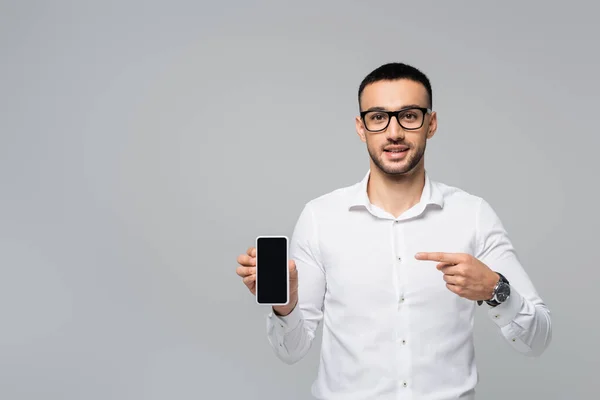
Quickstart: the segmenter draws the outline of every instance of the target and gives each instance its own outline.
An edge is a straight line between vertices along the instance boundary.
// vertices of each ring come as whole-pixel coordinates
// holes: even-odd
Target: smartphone
[[[288,257],[288,238],[285,236],[258,236],[256,239],[256,300],[258,304],[267,305],[286,305],[289,301],[289,280]]]

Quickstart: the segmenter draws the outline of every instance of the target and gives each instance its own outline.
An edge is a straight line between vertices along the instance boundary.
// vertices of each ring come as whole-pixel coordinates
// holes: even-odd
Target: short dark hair
[[[429,107],[432,108],[432,90],[430,82],[426,75],[415,67],[399,62],[393,62],[382,65],[371,72],[364,78],[359,87],[358,94],[359,108],[362,93],[366,86],[377,81],[388,80],[408,79],[422,84],[427,91],[429,98]]]

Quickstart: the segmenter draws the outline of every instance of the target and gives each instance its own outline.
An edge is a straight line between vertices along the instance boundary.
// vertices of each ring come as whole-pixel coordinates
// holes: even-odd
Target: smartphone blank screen
[[[288,278],[288,241],[286,237],[267,237],[263,236],[256,239],[256,259],[257,263],[256,284],[256,301],[260,304],[287,304],[289,287]]]

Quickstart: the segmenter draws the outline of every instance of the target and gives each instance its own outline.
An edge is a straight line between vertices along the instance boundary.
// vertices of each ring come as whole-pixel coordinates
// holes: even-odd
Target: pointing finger
[[[431,252],[420,252],[415,254],[415,258],[419,260],[425,260],[442,262],[452,264],[459,264],[462,260],[462,254],[458,253]]]

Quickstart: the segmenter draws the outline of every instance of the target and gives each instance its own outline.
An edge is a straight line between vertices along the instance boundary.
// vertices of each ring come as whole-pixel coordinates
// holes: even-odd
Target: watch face
[[[496,295],[499,302],[503,302],[506,301],[510,294],[510,286],[504,283],[501,283],[498,288],[497,293]]]

